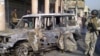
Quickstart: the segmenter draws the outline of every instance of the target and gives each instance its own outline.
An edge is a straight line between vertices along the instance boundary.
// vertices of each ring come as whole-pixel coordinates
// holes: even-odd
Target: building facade
[[[15,7],[17,10],[18,15],[19,19],[22,15],[26,14],[26,11],[29,10],[34,14],[39,13],[58,13],[59,12],[60,2],[59,4],[60,0],[5,0],[6,8],[7,15],[10,16],[11,12],[11,10],[12,12]]]
[[[17,11],[18,18],[20,18],[24,15],[25,15],[27,10],[29,10],[33,13],[31,14],[45,13],[59,13],[61,9],[61,2],[60,1],[62,0],[0,0],[0,14],[1,12],[0,17],[0,26],[2,29],[2,30],[6,28],[6,24],[9,23],[11,20],[11,13],[16,7]],[[6,21],[7,23],[5,23]]]
[[[77,11],[78,15],[79,13],[81,17],[82,15],[83,17],[85,5],[85,0],[67,0],[67,7],[71,10],[75,11],[77,6],[78,11],[77,9]]]
[[[82,14],[84,9],[85,3],[85,1],[83,0],[78,0],[78,3],[76,3],[76,0],[0,0],[0,9],[1,7],[0,12],[0,28],[1,26],[3,30],[5,28],[7,23],[8,23],[11,21],[11,12],[16,8],[17,9],[17,13],[18,19],[20,18],[24,15],[25,15],[27,10],[30,10],[32,14],[45,13],[57,13],[62,12],[62,14],[64,10],[66,10],[70,9],[75,10],[77,4],[78,9],[78,13]],[[8,22],[6,23],[4,22]]]

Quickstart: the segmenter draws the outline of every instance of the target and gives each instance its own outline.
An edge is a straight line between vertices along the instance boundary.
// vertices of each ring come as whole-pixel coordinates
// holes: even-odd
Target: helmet
[[[97,16],[98,14],[98,10],[93,10],[92,9],[91,14]]]

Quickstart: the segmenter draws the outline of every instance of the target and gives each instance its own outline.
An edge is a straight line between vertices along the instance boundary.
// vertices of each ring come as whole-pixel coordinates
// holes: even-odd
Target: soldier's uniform
[[[86,33],[85,41],[86,45],[86,49],[85,54],[90,56],[94,56],[93,55],[94,52],[97,39],[97,27],[98,27],[96,14],[92,14],[93,11],[90,13],[95,16],[93,17],[89,20],[87,28],[88,30]]]

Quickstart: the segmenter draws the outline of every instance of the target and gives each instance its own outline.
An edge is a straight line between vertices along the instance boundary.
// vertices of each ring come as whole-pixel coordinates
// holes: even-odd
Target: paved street
[[[47,53],[46,54],[45,56],[85,56],[84,53],[84,48],[85,50],[84,43],[84,36],[83,38],[77,41],[78,49],[78,50],[72,53],[66,52],[67,53],[62,53],[58,51],[55,50]],[[83,34],[82,32],[83,35],[85,31],[86,33],[86,29],[82,29]],[[100,56],[100,55],[97,55],[95,52],[94,56],[99,56]],[[100,40],[99,42],[98,40],[99,43],[96,44],[100,44]],[[96,52],[98,52],[97,50]],[[96,49],[97,49],[97,48],[96,47]]]
[[[84,43],[82,41],[84,40],[79,40],[78,43],[78,50],[72,53],[66,52],[67,53],[62,53],[58,51],[55,50],[50,52],[45,55],[48,56],[85,56],[84,53]],[[95,54],[94,56],[100,56],[96,54]]]

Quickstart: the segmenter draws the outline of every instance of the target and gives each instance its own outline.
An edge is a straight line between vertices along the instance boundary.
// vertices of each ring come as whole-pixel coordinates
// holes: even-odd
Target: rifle
[[[93,23],[89,22],[87,28],[90,32],[95,32],[96,34],[97,35],[98,35],[96,31],[97,31],[97,29],[95,25]]]

